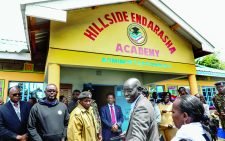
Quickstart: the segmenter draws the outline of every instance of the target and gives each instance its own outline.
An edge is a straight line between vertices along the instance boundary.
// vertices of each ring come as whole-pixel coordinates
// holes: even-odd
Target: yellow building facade
[[[152,82],[162,80],[154,77],[156,72],[157,73],[170,78],[169,73],[177,77],[185,75],[189,76],[189,80],[191,85],[191,89],[192,93],[197,93],[196,80],[195,75],[196,73],[194,61],[194,56],[191,43],[182,37],[178,35],[168,26],[161,20],[155,16],[153,12],[142,6],[135,3],[125,3],[123,4],[118,4],[103,6],[94,9],[92,8],[87,8],[79,10],[73,10],[68,12],[68,21],[65,23],[51,21],[49,50],[47,62],[48,69],[45,74],[45,80],[49,82],[56,82],[58,87],[63,78],[59,76],[61,70],[68,67],[83,69],[81,68],[88,68],[96,70],[110,70],[130,72],[137,72],[147,75],[142,79],[144,84],[149,84],[147,77]],[[52,74],[57,73],[56,77]],[[121,81],[119,85],[123,84]]]
[[[129,78],[136,77],[147,87],[154,83],[158,85],[167,85],[167,83],[160,84],[162,81],[186,77],[187,81],[172,82],[189,84],[191,94],[198,94],[198,86],[196,78],[195,58],[211,53],[214,47],[171,10],[162,5],[164,3],[154,3],[154,1],[132,2],[125,1],[123,2],[115,0],[113,3],[106,0],[92,4],[84,2],[82,3],[73,3],[63,1],[40,2],[46,11],[44,15],[40,16],[41,12],[36,12],[32,10],[33,14],[28,15],[40,22],[40,18],[44,17],[50,21],[50,25],[42,27],[45,28],[49,26],[49,43],[45,71],[43,75],[38,78],[31,79],[32,76],[26,77],[32,81],[38,81],[42,79],[46,84],[55,83],[60,90],[60,95],[65,95],[70,101],[72,90],[77,89],[82,90],[85,85],[91,83],[95,90],[93,96],[99,107],[107,103],[105,97],[107,93],[114,93],[117,104],[121,106],[125,117],[125,125],[128,124],[129,106],[123,96],[122,91],[122,84]],[[58,17],[64,19],[63,22],[59,22]],[[29,3],[28,8],[32,9],[32,3]],[[57,10],[52,14],[52,10]]]

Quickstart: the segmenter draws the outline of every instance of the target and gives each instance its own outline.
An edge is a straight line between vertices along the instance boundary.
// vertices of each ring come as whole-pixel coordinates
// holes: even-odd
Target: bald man
[[[131,103],[131,108],[129,125],[125,136],[126,140],[127,141],[159,141],[158,129],[157,124],[154,118],[154,111],[152,106],[149,100],[142,95],[142,91],[143,89],[140,82],[137,78],[131,78],[126,81],[125,82],[123,86],[124,95],[128,103]]]
[[[20,89],[16,86],[9,89],[9,94],[10,100],[0,108],[0,141],[24,141],[28,140],[27,129],[27,123],[31,106],[29,103],[20,101],[21,100],[21,96]]]

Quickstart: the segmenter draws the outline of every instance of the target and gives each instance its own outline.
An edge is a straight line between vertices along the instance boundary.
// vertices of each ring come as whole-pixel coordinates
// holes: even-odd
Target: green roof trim
[[[198,65],[196,64],[197,75],[207,76],[216,77],[225,78],[225,70],[221,70],[207,67],[206,66]]]

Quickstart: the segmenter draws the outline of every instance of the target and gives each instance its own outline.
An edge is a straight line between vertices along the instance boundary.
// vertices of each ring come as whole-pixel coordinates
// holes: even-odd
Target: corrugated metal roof
[[[225,70],[221,70],[207,67],[206,66],[198,65],[196,64],[197,75],[207,76],[216,77],[220,77],[225,78]]]
[[[27,40],[26,35],[26,31],[24,27],[24,23],[23,18],[21,11],[21,6],[19,1],[14,1],[8,0],[10,1],[6,1],[0,2],[0,15],[1,19],[0,34],[0,59],[22,60],[29,60],[31,59],[30,54],[29,40]],[[7,16],[5,16],[6,14],[7,12]]]
[[[10,39],[0,39],[0,52],[11,52],[24,53],[29,52],[28,50],[28,46],[26,42],[27,41],[8,40]]]

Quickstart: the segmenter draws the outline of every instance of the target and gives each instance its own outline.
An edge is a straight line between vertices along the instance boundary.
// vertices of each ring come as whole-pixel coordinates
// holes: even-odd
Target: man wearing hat
[[[220,81],[216,83],[215,84],[216,88],[218,92],[218,94],[216,94],[213,98],[213,100],[216,110],[215,114],[218,115],[221,121],[221,124],[224,131],[225,129],[225,81]]]
[[[100,114],[99,113],[97,104],[95,100],[93,99],[92,98],[91,105],[92,109],[97,122],[96,125],[96,126],[98,133],[102,134],[100,133],[102,133],[102,129],[101,126],[102,128]],[[84,84],[82,92],[83,91],[87,91],[91,93],[91,97],[93,95],[94,89],[92,85],[92,83],[86,83],[88,84]]]
[[[79,99],[77,107],[72,111],[69,122],[67,135],[68,139],[68,141],[76,141],[74,140],[81,141],[96,141],[101,140],[101,136],[99,135],[97,130],[96,119],[94,115],[93,110],[91,106],[92,99],[91,98],[92,96],[90,92],[89,91],[85,91],[81,93],[80,94],[78,98]]]

